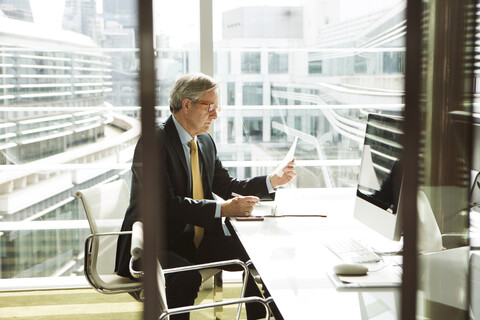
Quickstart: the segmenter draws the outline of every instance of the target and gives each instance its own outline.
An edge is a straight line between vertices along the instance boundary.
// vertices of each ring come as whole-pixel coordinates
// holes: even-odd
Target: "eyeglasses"
[[[206,109],[209,113],[213,112],[215,109],[218,113],[219,112],[221,111],[221,107],[215,104],[207,102],[208,101],[197,100],[196,103],[208,106],[208,109]]]

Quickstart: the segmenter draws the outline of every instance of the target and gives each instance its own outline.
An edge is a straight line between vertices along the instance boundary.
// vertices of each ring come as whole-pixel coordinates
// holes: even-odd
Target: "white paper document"
[[[276,209],[276,205],[274,201],[261,201],[255,205],[255,207],[252,213],[252,216],[260,217],[271,216],[275,216]]]
[[[275,216],[279,217],[284,216],[315,216],[326,217],[328,216],[329,208],[321,203],[318,202],[318,189],[307,189],[309,188],[295,189],[291,188],[285,189],[280,188],[276,191],[275,200],[273,201],[262,201],[257,203],[252,214],[254,216]]]
[[[319,198],[318,189],[312,188],[302,188],[298,189],[294,188],[284,188],[286,189],[279,188],[276,193],[275,197],[276,209],[275,216],[317,216],[326,217],[331,210],[327,204],[323,201],[319,202]]]
[[[288,164],[290,162],[293,160],[297,143],[298,137],[295,137],[294,141],[293,141],[292,145],[284,158],[281,162],[276,168],[274,172],[277,176],[282,177],[284,172],[283,171],[283,170]]]

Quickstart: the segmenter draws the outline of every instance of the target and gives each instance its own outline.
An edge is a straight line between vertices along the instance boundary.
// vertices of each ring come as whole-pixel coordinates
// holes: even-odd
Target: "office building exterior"
[[[12,19],[3,24],[1,53],[2,59],[2,105],[0,129],[0,164],[23,169],[2,171],[0,182],[0,222],[65,221],[58,230],[38,230],[20,229],[1,233],[1,278],[59,276],[75,273],[81,269],[82,243],[88,230],[75,228],[75,222],[84,218],[73,196],[76,190],[110,179],[129,170],[112,168],[105,166],[95,169],[78,170],[80,166],[110,163],[122,164],[129,161],[140,132],[138,120],[116,114],[114,108],[106,102],[105,96],[112,90],[111,71],[111,59],[100,51],[90,38],[78,33],[67,31],[46,34],[46,30],[38,30],[34,24],[16,19]],[[16,34],[14,38],[10,38],[13,29]]]

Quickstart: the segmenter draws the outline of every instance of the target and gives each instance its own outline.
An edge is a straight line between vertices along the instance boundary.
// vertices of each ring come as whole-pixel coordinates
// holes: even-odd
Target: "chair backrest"
[[[100,233],[116,232],[120,231],[124,215],[129,203],[129,198],[130,194],[128,186],[124,180],[120,179],[112,182],[94,186],[87,189],[77,191],[76,196],[81,199],[93,235]],[[102,236],[93,238],[91,259],[91,272],[94,277],[98,277],[103,274],[113,274],[116,252],[117,236]]]

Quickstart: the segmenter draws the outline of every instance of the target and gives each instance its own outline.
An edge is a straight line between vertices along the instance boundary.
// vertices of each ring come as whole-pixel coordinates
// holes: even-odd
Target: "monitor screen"
[[[402,133],[402,117],[390,115],[376,114],[368,114],[360,170],[358,179],[357,194],[355,203],[354,218],[391,240],[399,240],[402,234],[400,211],[398,206],[401,188],[402,174],[400,159],[400,155],[402,151],[401,139]]]

